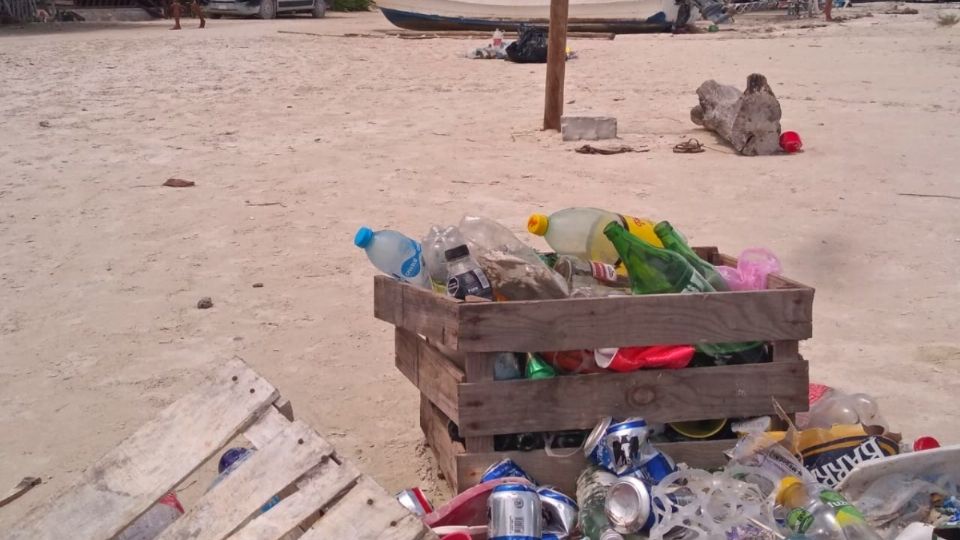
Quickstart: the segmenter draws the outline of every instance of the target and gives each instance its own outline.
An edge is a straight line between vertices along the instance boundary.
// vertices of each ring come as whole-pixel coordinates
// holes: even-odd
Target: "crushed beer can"
[[[620,479],[610,487],[605,504],[605,513],[615,531],[622,534],[647,533],[655,523],[655,515],[653,511],[652,500],[648,483],[636,476],[627,476]]]
[[[504,483],[495,487],[488,498],[489,521],[488,530],[488,540],[529,540],[542,538],[542,510],[540,497],[532,487],[517,483]]]
[[[665,477],[676,470],[676,466],[672,459],[652,445],[648,440],[649,429],[646,422],[641,418],[631,418],[621,422],[613,423],[607,429],[603,441],[608,457],[612,464],[609,468],[619,476],[628,475],[638,476],[654,484],[658,483]]]
[[[433,512],[432,506],[418,486],[413,488],[404,490],[397,493],[395,497],[398,501],[403,506],[419,517],[422,517]]]
[[[525,473],[513,460],[506,458],[488,467],[481,477],[480,481],[481,483],[496,479],[516,477],[524,478],[533,483],[532,478]]]
[[[583,447],[583,451],[588,460],[598,466],[611,471],[613,468],[612,458],[608,454],[604,441],[605,435],[612,422],[612,417],[604,417],[600,421],[586,438]]]
[[[574,500],[557,490],[547,487],[542,487],[536,490],[540,498],[544,522],[544,539],[548,533],[559,539],[566,539],[572,534],[576,527],[579,508]]]

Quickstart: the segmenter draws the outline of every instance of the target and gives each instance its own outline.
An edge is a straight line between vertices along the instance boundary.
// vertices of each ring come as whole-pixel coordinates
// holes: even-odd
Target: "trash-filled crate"
[[[642,417],[650,422],[675,422],[773,415],[778,403],[788,414],[808,409],[808,364],[798,353],[798,341],[812,337],[813,288],[771,273],[765,290],[503,302],[459,301],[382,276],[375,277],[375,317],[395,325],[396,366],[421,392],[420,424],[446,478],[458,492],[478,483],[484,471],[492,464],[509,457],[540,483],[553,485],[569,493],[575,491],[575,479],[587,464],[583,453],[575,450],[495,451],[495,437],[509,434],[566,432],[592,429],[602,417]],[[750,364],[569,375],[540,379],[494,380],[497,353],[576,350],[666,344],[730,343],[761,340],[772,345],[771,362]],[[675,460],[697,467],[715,467],[727,462],[723,452],[733,446],[734,439],[660,443],[656,446]],[[734,266],[737,259],[719,253],[715,248],[696,248],[700,256],[712,263]]]

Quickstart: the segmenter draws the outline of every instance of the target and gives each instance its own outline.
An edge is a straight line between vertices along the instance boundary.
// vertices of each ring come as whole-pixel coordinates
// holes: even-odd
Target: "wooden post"
[[[546,87],[543,130],[560,130],[563,111],[563,99],[566,53],[566,41],[569,0],[551,0],[546,77]]]

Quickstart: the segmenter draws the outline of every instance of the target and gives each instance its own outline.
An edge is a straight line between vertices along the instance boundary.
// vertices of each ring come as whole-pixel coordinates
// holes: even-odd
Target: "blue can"
[[[514,462],[509,457],[491,465],[481,476],[481,483],[502,478],[506,478],[515,477],[524,478],[532,482],[534,481]]]
[[[611,424],[607,430],[603,440],[611,465],[610,469],[619,476],[632,475],[642,478],[654,484],[658,483],[665,477],[676,470],[675,463],[667,456],[661,452],[648,441],[649,429],[646,422],[641,418],[631,418],[620,422]]]

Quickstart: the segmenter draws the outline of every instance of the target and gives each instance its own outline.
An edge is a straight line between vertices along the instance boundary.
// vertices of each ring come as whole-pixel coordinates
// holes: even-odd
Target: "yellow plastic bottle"
[[[543,214],[532,214],[528,219],[527,228],[530,233],[544,237],[553,250],[559,254],[572,256],[589,261],[597,261],[618,266],[618,270],[622,271],[619,264],[619,256],[613,245],[602,232],[609,222],[617,222],[626,228],[629,232],[656,247],[663,248],[663,244],[654,231],[654,224],[649,220],[615,213],[595,208],[578,207],[561,210],[548,216]]]

